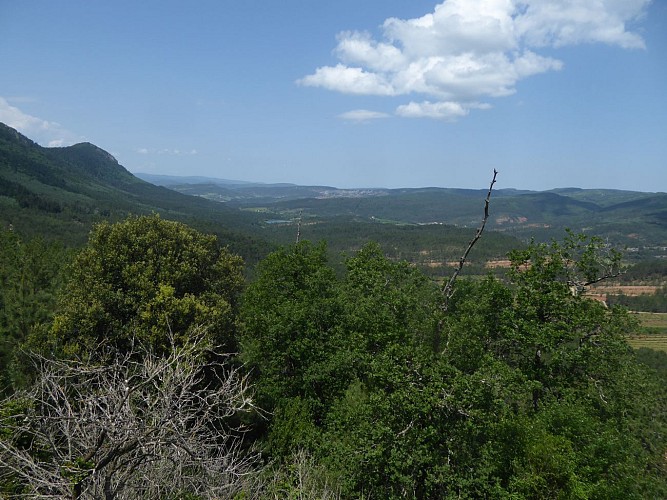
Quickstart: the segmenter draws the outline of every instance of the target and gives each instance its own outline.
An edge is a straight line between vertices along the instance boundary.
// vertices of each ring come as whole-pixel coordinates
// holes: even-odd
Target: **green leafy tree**
[[[434,329],[438,295],[437,287],[416,268],[403,261],[393,262],[386,258],[377,244],[369,243],[346,262],[346,274],[343,283],[343,291],[345,303],[345,329],[350,343],[366,362],[370,362],[375,355],[397,346],[403,346],[411,350],[420,349],[429,344]]]
[[[211,341],[229,351],[236,349],[235,316],[243,281],[241,259],[219,246],[214,236],[204,235],[181,223],[163,220],[158,215],[129,218],[117,224],[101,223],[91,233],[88,244],[75,258],[71,267],[70,278],[59,301],[59,309],[48,335],[50,348],[67,355],[95,352],[101,345],[129,350],[133,341],[137,340],[151,346],[158,351],[169,348],[165,333],[170,331],[179,339],[186,339],[194,327],[205,326]],[[38,347],[39,339],[33,339],[33,347]]]
[[[510,284],[493,279],[458,282],[440,329],[441,336],[430,355],[403,335],[391,336],[382,349],[374,350],[367,376],[353,383],[327,414],[318,457],[340,480],[343,495],[377,495],[383,497],[458,498],[511,497],[524,498],[663,498],[667,485],[663,454],[667,443],[664,389],[636,362],[623,337],[635,327],[630,317],[620,309],[609,310],[571,290],[572,283],[590,283],[609,271],[609,250],[598,242],[577,237],[562,244],[532,245],[513,257],[515,266]],[[368,292],[378,304],[392,304],[391,294],[381,287]],[[411,332],[430,331],[434,319],[412,322]],[[401,332],[396,323],[388,323],[377,331]],[[383,318],[382,309],[377,306],[377,317]]]
[[[38,238],[25,242],[12,231],[0,231],[0,391],[8,390],[12,386],[20,383],[22,371],[17,349],[35,329],[49,321],[54,313],[57,293],[62,283],[63,275],[62,264],[69,259],[69,252],[60,245],[46,242]]]
[[[385,258],[376,244],[368,244],[346,262],[347,273],[344,279],[338,279],[326,259],[326,247],[303,242],[274,253],[260,264],[257,279],[248,287],[242,309],[243,330],[242,339],[242,356],[254,373],[260,406],[274,414],[269,431],[269,445],[273,453],[286,456],[297,446],[311,446],[331,405],[343,395],[349,386],[359,379],[370,384],[370,373],[387,361],[386,352],[399,346],[406,351],[428,349],[427,339],[433,327],[433,312],[436,307],[437,288],[419,272],[405,263],[394,263]]]
[[[609,309],[581,294],[583,287],[619,272],[619,255],[598,240],[569,234],[563,243],[533,244],[513,254],[509,279],[458,280],[448,298],[414,267],[387,259],[376,244],[367,245],[345,263],[345,274],[338,279],[326,261],[324,248],[304,243],[278,251],[266,259],[244,299],[242,351],[254,373],[260,399],[267,407],[266,433],[259,434],[265,450],[286,468],[283,475],[290,477],[293,457],[305,452],[311,459],[303,477],[316,473],[343,497],[490,498],[661,498],[667,491],[664,456],[667,439],[666,395],[653,375],[637,363],[623,336],[636,327],[629,314],[619,309]]]
[[[283,248],[271,254],[259,264],[256,279],[245,292],[241,312],[241,357],[251,371],[256,382],[258,406],[275,414],[268,444],[274,453],[288,455],[297,444],[305,445],[313,434],[314,422],[321,418],[327,404],[343,390],[350,375],[349,359],[342,341],[340,326],[343,312],[338,281],[334,272],[327,264],[325,245],[314,246],[307,241],[293,246]]]

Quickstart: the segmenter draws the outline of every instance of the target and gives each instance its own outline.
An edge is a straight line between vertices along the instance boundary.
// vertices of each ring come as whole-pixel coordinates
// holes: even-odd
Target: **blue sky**
[[[419,0],[359,0],[204,1],[0,0],[0,119],[42,145],[60,146],[88,140],[110,152],[130,171],[176,175],[200,175],[241,180],[358,187],[487,187],[494,167],[500,172],[497,186],[541,190],[559,187],[611,188],[667,192],[667,2],[660,0],[450,0],[442,2]]]

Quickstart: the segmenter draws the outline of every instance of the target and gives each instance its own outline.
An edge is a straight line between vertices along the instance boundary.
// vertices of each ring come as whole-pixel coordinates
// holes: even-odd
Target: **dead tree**
[[[63,361],[35,358],[40,375],[32,389],[14,395],[0,406],[0,480],[10,481],[17,485],[16,497],[45,498],[158,498],[191,494],[204,498],[233,496],[242,477],[251,472],[255,456],[242,450],[243,429],[237,424],[229,424],[232,418],[253,409],[247,380],[237,369],[230,367],[224,356],[211,357],[200,337],[183,346],[173,346],[168,357],[160,357],[138,347],[128,353],[114,355],[106,365],[91,365],[78,361]]]
[[[495,183],[498,172],[494,168],[493,175],[485,201],[484,210],[484,215],[481,224],[478,228],[474,236],[468,245],[462,256],[459,260],[457,267],[443,289],[443,301],[442,308],[443,312],[446,312],[448,308],[450,300],[454,293],[454,285],[467,260],[469,253],[477,242],[480,239],[485,228],[486,223],[489,217],[489,207],[492,190]]]
[[[498,171],[494,168],[493,175],[485,201],[484,206],[484,214],[480,225],[458,262],[456,269],[445,285],[442,290],[443,297],[441,306],[442,316],[438,322],[433,341],[433,346],[435,350],[439,350],[441,343],[446,314],[449,308],[451,298],[453,297],[455,290],[455,283],[465,264],[470,252],[482,235],[487,221],[489,217],[489,206],[493,187],[496,181]]]

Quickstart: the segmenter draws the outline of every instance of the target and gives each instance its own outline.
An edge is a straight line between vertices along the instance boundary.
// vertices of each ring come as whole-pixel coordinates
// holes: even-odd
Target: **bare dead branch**
[[[301,230],[302,218],[303,210],[301,210],[299,214],[299,216],[297,226],[296,243],[298,244],[300,241],[301,234]]]
[[[444,313],[446,312],[449,306],[449,302],[454,292],[454,285],[458,277],[464,266],[470,252],[479,239],[480,239],[485,228],[486,223],[489,217],[489,207],[492,190],[495,183],[498,171],[494,168],[493,175],[485,201],[484,210],[484,216],[480,225],[461,258],[460,258],[456,269],[443,289],[444,300],[441,307]]]

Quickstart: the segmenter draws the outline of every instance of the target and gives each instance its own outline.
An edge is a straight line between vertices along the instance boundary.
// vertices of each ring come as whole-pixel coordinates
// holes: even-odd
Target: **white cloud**
[[[4,123],[20,132],[39,144],[51,147],[60,147],[70,145],[85,139],[76,135],[55,122],[52,122],[35,117],[23,112],[17,107],[11,105],[6,98],[0,97],[0,122]]]
[[[640,36],[627,30],[627,25],[643,16],[651,0],[604,0],[590,1],[568,0],[532,0],[524,2],[525,8],[521,15],[517,17],[515,23],[518,35],[524,39],[526,43],[535,47],[552,46],[556,47],[586,43],[604,43],[625,48],[644,48],[644,41]]]
[[[490,105],[483,103],[461,103],[450,101],[433,102],[425,101],[420,103],[414,102],[404,105],[399,106],[396,110],[396,114],[403,117],[414,118],[429,118],[450,121],[454,121],[458,118],[465,116],[469,113],[471,109],[489,109]]]
[[[161,150],[157,151],[158,154],[164,154],[172,156],[193,156],[198,154],[198,151],[196,149],[186,150],[166,148]]]
[[[309,75],[296,82],[305,86],[312,86],[323,87],[328,89],[345,93],[373,95],[394,95],[395,92],[391,85],[385,80],[382,74],[364,71],[361,67],[348,67],[341,64],[334,67],[319,67],[313,75]]]
[[[193,156],[198,154],[198,150],[194,149],[187,150],[183,150],[175,148],[165,148],[157,150],[142,147],[136,149],[136,153],[143,155],[157,155],[180,156]]]
[[[416,19],[389,18],[383,24],[379,41],[366,32],[346,31],[339,33],[334,54],[340,61],[337,65],[321,67],[296,82],[301,85],[319,87],[343,93],[385,96],[405,96],[418,93],[435,99],[439,102],[409,103],[399,107],[397,113],[403,116],[427,116],[449,119],[467,114],[472,107],[465,103],[514,94],[517,82],[533,75],[562,69],[563,62],[537,53],[541,48],[590,43],[602,43],[627,48],[644,48],[644,42],[638,34],[629,30],[629,25],[642,17],[650,0],[447,0],[435,6],[434,11]]]
[[[365,122],[378,119],[388,118],[390,115],[386,113],[362,109],[358,109],[356,110],[352,110],[338,115],[338,117],[344,120],[359,122]]]
[[[344,32],[339,34],[337,38],[339,43],[335,51],[337,56],[344,62],[348,64],[357,64],[365,66],[370,69],[376,71],[386,71],[397,70],[405,65],[406,58],[398,48],[388,43],[378,43],[374,41],[368,33],[350,32]]]

